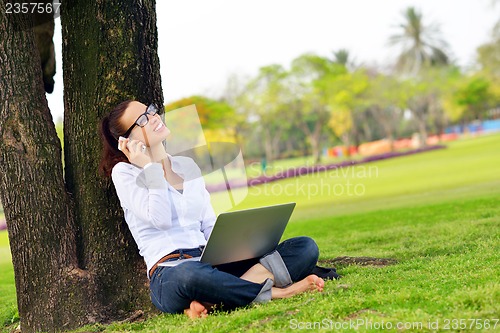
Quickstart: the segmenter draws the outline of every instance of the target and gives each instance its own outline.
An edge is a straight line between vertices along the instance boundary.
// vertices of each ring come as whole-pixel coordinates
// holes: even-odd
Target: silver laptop
[[[277,246],[281,238],[292,213],[296,203],[281,204],[231,212],[220,213],[216,221],[214,227],[203,251],[201,257],[165,262],[160,264],[160,266],[172,266],[185,261],[197,260],[214,265],[222,264],[260,257],[274,250]]]

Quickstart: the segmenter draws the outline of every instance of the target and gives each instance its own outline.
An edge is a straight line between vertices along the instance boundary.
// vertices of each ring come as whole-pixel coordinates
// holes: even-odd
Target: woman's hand
[[[147,164],[151,162],[151,158],[145,153],[145,144],[138,140],[131,140],[127,138],[119,140],[119,148],[126,156],[131,163],[139,167],[143,168]]]

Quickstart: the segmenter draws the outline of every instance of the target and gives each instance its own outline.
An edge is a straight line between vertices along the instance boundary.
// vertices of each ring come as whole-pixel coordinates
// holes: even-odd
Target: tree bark
[[[153,310],[149,297],[145,267],[126,225],[111,181],[100,177],[97,172],[100,157],[101,143],[97,130],[100,119],[115,105],[125,99],[135,99],[146,103],[153,102],[163,105],[157,45],[155,2],[147,0],[137,1],[99,1],[67,0],[62,4],[64,95],[65,112],[64,123],[64,141],[65,171],[63,176],[60,145],[45,96],[39,57],[29,17],[0,13],[0,194],[7,220],[14,267],[19,312],[22,332],[61,331],[96,322],[105,322],[125,317],[136,309]]]
[[[147,105],[152,102],[163,106],[159,61],[157,53],[158,49],[155,4],[155,0],[105,0],[91,1],[75,0],[63,2],[61,19],[63,47],[64,99],[65,110],[64,119],[64,138],[65,178],[68,190],[74,199],[74,212],[77,228],[77,246],[79,266],[95,275],[95,285],[99,286],[96,302],[103,307],[108,318],[117,318],[130,310],[152,308],[149,296],[145,265],[123,219],[123,212],[119,204],[112,182],[97,175],[102,142],[97,129],[101,118],[120,102],[127,99],[135,99]]]
[[[61,148],[46,100],[44,91],[39,57],[29,17],[13,14],[6,14],[3,9],[0,15],[0,127],[0,194],[7,222],[14,269],[19,313],[22,332],[51,331],[55,328],[64,329],[88,322],[97,315],[92,305],[86,302],[87,293],[91,288],[91,276],[79,270],[77,264],[74,221],[69,197],[64,185],[61,157]]]

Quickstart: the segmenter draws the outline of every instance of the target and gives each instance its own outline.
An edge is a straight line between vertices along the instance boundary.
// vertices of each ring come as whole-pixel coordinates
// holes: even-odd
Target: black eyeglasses
[[[128,129],[124,135],[121,135],[127,139],[133,129],[137,126],[143,127],[147,124],[149,120],[148,115],[149,115],[153,116],[157,114],[159,110],[157,106],[154,104],[150,104],[147,108],[145,112],[139,116],[132,126]]]

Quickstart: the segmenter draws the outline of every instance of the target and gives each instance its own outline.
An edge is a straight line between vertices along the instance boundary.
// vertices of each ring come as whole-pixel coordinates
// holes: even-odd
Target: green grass
[[[202,332],[206,331],[229,332],[248,331],[253,332],[291,331],[298,325],[316,325],[325,331],[343,324],[359,323],[358,332],[372,331],[367,321],[371,319],[373,325],[404,323],[422,323],[422,329],[409,328],[405,331],[455,331],[452,321],[449,330],[444,326],[447,320],[464,318],[469,332],[485,331],[475,326],[481,320],[500,318],[500,172],[500,135],[463,140],[450,144],[448,149],[388,160],[356,167],[346,174],[330,172],[276,182],[250,189],[248,195],[237,209],[290,201],[298,203],[284,238],[307,234],[316,240],[321,250],[321,261],[345,255],[397,258],[398,264],[384,267],[339,266],[342,280],[326,282],[324,293],[300,295],[291,299],[273,301],[264,305],[252,306],[229,313],[217,313],[203,320],[189,321],[182,315],[159,315],[142,322],[128,324],[98,325],[86,327],[81,331]],[[11,306],[9,311],[0,310],[0,322],[9,323],[15,316],[15,299],[11,261],[0,251],[0,301]],[[365,188],[361,196],[326,192],[334,187],[347,189],[349,182]],[[211,196],[217,211],[222,211],[222,194]],[[8,253],[6,233],[0,234],[0,249]],[[324,188],[315,195],[299,190],[302,185],[311,191],[320,184]],[[439,321],[439,330],[428,329],[429,323]],[[500,331],[500,321],[496,328],[487,331]],[[377,168],[369,174],[369,165]],[[333,329],[329,331],[355,331]],[[399,331],[394,328],[383,331]]]
[[[0,325],[4,326],[12,323],[18,321],[17,307],[15,293],[15,289],[14,276],[11,255],[8,242],[8,233],[5,231],[0,231]]]
[[[323,294],[308,294],[239,310],[229,314],[219,313],[206,319],[192,322],[179,315],[161,315],[141,323],[112,325],[106,328],[107,332],[131,331],[232,332],[242,331],[257,332],[288,331],[300,322],[304,325],[309,322],[349,324],[349,320],[370,320],[374,323],[392,322],[395,326],[397,322],[422,323],[424,332],[428,322],[439,320],[442,328],[446,319],[488,319],[498,318],[500,311],[499,255],[500,249],[498,194],[414,208],[402,208],[338,217],[333,221],[323,219],[295,222],[287,232],[286,237],[305,234],[315,237],[322,251],[321,258],[326,259],[341,255],[390,257],[399,260],[398,264],[380,268],[351,266],[338,268],[343,277],[340,281],[327,282]],[[370,331],[360,325],[359,332]]]
[[[431,203],[485,193],[496,193],[500,183],[500,134],[483,137],[452,142],[447,149],[391,159],[351,167],[312,174],[306,176],[274,182],[250,188],[244,201],[234,209],[239,209],[293,201],[298,203],[291,220],[300,220],[318,217],[351,214],[392,207],[396,208]],[[212,201],[216,211],[221,212],[227,204],[223,194],[212,194]],[[234,190],[234,197],[242,197],[246,189]]]

